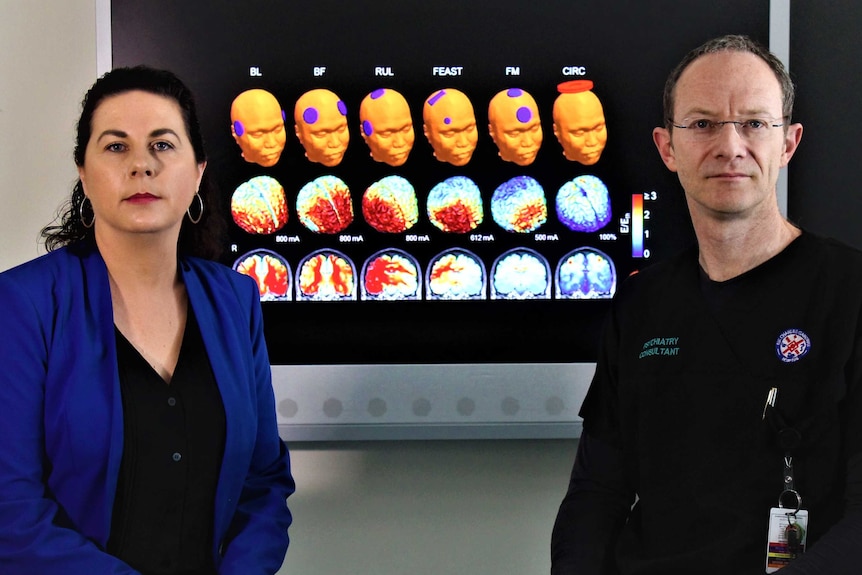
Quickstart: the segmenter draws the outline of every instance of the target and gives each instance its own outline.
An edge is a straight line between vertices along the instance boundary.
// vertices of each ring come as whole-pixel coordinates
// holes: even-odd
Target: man
[[[498,92],[489,103],[488,115],[490,136],[498,148],[500,159],[525,167],[533,163],[542,144],[543,134],[537,105],[533,97],[525,91],[518,88],[512,88]]]
[[[331,167],[340,165],[349,143],[349,133],[347,119],[347,108],[344,102],[332,91],[325,89],[313,89],[301,95],[294,106],[295,133],[304,149],[306,157],[309,161]]]
[[[667,167],[679,175],[698,242],[691,250],[641,271],[620,286],[607,321],[595,377],[580,412],[585,422],[568,491],[558,512],[552,539],[552,574],[764,574],[785,566],[781,575],[859,573],[858,549],[862,532],[862,253],[800,230],[781,215],[775,198],[778,173],[796,152],[803,126],[791,122],[794,88],[781,62],[746,37],[729,36],[712,40],[689,54],[671,74],[664,92],[666,127],[654,129],[654,141]]]
[[[608,135],[603,107],[597,96],[592,92],[593,82],[589,80],[571,80],[558,85],[559,96],[555,100],[553,108],[553,130],[567,160],[577,162],[587,166],[596,164],[599,160],[607,142]]]
[[[415,137],[413,123],[408,104],[404,96],[395,90],[382,88],[371,91],[362,101],[359,109],[361,136],[369,148],[371,157],[376,161],[395,167],[403,165],[411,152]]]
[[[274,95],[263,89],[251,89],[243,92],[234,99],[231,106],[231,133],[242,152],[242,156],[247,162],[256,163],[264,167],[272,167],[278,162],[285,146],[286,136],[284,121],[285,114]]]
[[[456,89],[449,88],[436,91],[425,102],[423,108],[423,132],[433,149],[435,158],[441,162],[449,163],[455,166],[463,166],[470,162],[478,141],[478,132],[472,104],[466,94]]]

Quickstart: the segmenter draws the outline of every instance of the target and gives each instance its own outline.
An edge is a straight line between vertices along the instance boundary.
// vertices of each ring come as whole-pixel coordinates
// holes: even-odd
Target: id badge
[[[789,508],[774,507],[770,509],[766,566],[766,573],[773,573],[786,566],[794,559],[805,551],[808,529],[808,510],[801,509],[792,514]]]

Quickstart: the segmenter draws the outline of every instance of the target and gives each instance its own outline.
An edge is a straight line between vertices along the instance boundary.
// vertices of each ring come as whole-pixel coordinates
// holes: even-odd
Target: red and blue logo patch
[[[808,353],[811,344],[810,339],[803,331],[796,329],[790,329],[781,333],[776,343],[776,351],[779,358],[782,362],[789,363],[796,362]]]

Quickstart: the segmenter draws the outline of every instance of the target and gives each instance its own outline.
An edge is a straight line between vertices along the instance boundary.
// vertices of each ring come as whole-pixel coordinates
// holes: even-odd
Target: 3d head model
[[[423,109],[423,132],[431,145],[438,161],[445,162],[458,166],[466,165],[470,160],[478,142],[478,133],[472,104],[465,94],[455,89],[448,88],[437,91],[426,100]]]
[[[602,105],[597,96],[592,92],[593,82],[588,80],[576,80],[558,84],[559,94],[553,108],[554,132],[563,149],[563,153],[568,160],[578,162],[585,165],[592,165],[598,162],[607,142],[607,130]]]
[[[309,161],[323,164],[328,167],[336,166],[341,162],[349,142],[349,133],[347,121],[347,108],[344,102],[334,93],[326,89],[314,89],[305,93],[297,100],[294,110],[295,132],[305,151],[306,156]]]
[[[489,128],[490,134],[499,151],[499,156],[505,161],[522,166],[530,165],[535,159],[544,138],[536,102],[530,94],[518,88],[511,88],[500,92],[491,99],[488,110]]]
[[[371,157],[376,161],[395,166],[404,165],[412,148],[415,138],[412,119],[407,101],[398,91],[380,88],[371,92],[361,101],[359,113],[361,134],[370,151]]]
[[[270,92],[260,89],[253,89],[242,92],[234,99],[231,106],[231,132],[242,153],[242,157],[248,162],[270,167],[278,162],[285,145],[286,137],[284,122],[285,114],[275,97]]]

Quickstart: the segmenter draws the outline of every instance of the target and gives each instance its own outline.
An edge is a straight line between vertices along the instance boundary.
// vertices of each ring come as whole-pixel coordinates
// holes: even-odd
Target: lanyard
[[[787,514],[794,515],[802,508],[802,497],[796,489],[794,484],[793,451],[801,444],[802,436],[798,430],[788,425],[775,407],[778,395],[778,388],[774,387],[769,391],[763,413],[763,418],[769,422],[775,432],[777,443],[780,449],[784,451],[783,460],[783,489],[779,497],[779,507],[792,510]]]
[[[784,458],[784,488],[779,497],[779,507],[787,509],[793,509],[787,515],[795,515],[802,507],[802,498],[798,491],[794,488],[793,467],[793,460],[792,455],[786,454]]]

